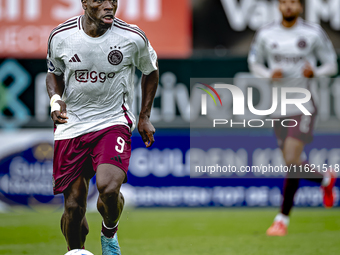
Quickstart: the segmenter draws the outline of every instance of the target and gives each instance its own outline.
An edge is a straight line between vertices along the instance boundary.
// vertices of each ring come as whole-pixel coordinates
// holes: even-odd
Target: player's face
[[[83,2],[83,7],[86,11],[90,18],[96,23],[101,26],[109,27],[112,25],[113,21],[117,8],[117,1],[119,0],[87,0]]]
[[[301,4],[299,0],[280,0],[279,3],[279,8],[282,14],[283,18],[284,19],[288,21],[293,20],[299,16],[302,13],[303,9]]]

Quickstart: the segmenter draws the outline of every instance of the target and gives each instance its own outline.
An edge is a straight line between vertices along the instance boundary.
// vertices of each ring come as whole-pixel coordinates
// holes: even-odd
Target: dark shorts
[[[280,118],[280,121],[275,121],[274,124],[274,131],[280,148],[283,149],[284,143],[287,137],[291,137],[301,141],[305,144],[307,144],[313,141],[313,131],[316,115],[317,114],[312,114],[311,116],[301,115],[294,116],[290,117]],[[284,119],[293,119],[298,122],[297,126],[293,127],[283,127],[281,124],[282,120],[286,120]],[[296,122],[292,121],[287,121],[283,123],[287,126],[294,126]]]
[[[115,125],[96,132],[92,132],[75,138],[63,140],[56,140],[54,148],[53,173],[53,184],[54,194],[62,193],[68,186],[82,174],[91,178],[95,173],[100,164],[111,164],[118,167],[127,173],[131,154],[131,134],[127,126],[121,125]],[[127,178],[123,181],[126,182]]]

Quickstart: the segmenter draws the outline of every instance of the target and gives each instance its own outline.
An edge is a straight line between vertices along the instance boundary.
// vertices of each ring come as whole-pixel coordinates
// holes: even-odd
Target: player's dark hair
[[[300,2],[303,7],[305,3],[305,0],[299,0],[299,2]],[[280,0],[279,1],[280,3]]]

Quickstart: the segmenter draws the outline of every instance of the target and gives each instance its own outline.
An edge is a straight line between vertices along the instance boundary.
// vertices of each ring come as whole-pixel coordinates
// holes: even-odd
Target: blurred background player
[[[326,34],[320,26],[308,23],[299,17],[303,10],[303,5],[302,1],[296,0],[279,0],[279,9],[282,14],[282,22],[275,22],[268,25],[259,30],[255,36],[248,58],[249,68],[254,75],[263,78],[271,78],[274,86],[286,86],[300,87],[309,89],[310,82],[309,78],[335,75],[337,72],[336,54],[331,42]],[[280,119],[293,119],[299,124],[295,127],[284,128],[279,121],[275,122],[274,129],[278,142],[279,147],[281,148],[286,165],[303,166],[309,163],[303,157],[304,146],[313,140],[313,128],[315,119],[317,112],[313,99],[303,105],[312,115],[303,115],[301,111],[294,105],[287,105],[287,115],[283,117],[280,112],[280,101],[277,111],[273,113],[273,117]],[[320,173],[308,174],[289,173],[284,180],[283,201],[281,208],[281,212],[276,216],[272,225],[267,231],[267,235],[276,236],[282,236],[287,234],[287,227],[289,223],[289,214],[293,205],[294,196],[299,186],[299,178],[303,178],[320,183],[324,191],[324,205],[331,208],[333,204],[333,196],[332,191],[335,181],[331,172],[327,172],[324,176]],[[300,94],[290,95],[290,98],[299,98]],[[321,61],[321,66],[317,67],[317,60]],[[294,122],[292,121],[288,126],[293,126]],[[267,62],[268,68],[265,65]]]
[[[48,71],[46,82],[48,93],[51,99],[51,117],[56,125],[55,134],[55,145],[53,169],[54,187],[54,194],[63,193],[65,202],[65,208],[61,221],[61,228],[70,249],[83,248],[89,228],[85,217],[87,195],[90,180],[95,171],[99,195],[97,207],[103,218],[101,238],[103,255],[120,254],[120,249],[116,233],[120,216],[124,205],[124,199],[120,191],[121,184],[127,181],[127,173],[131,151],[131,133],[135,126],[136,121],[131,111],[132,98],[134,87],[134,74],[135,66],[143,72],[142,83],[142,106],[139,118],[138,128],[146,147],[150,147],[154,141],[153,135],[155,130],[149,119],[152,105],[158,83],[157,55],[151,46],[143,31],[116,18],[117,0],[82,0],[82,4],[85,14],[71,19],[55,28],[50,35],[48,49]]]

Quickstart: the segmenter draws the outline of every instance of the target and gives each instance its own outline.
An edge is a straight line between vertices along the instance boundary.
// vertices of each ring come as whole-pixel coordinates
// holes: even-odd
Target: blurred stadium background
[[[207,78],[224,77],[233,78],[250,76],[247,64],[247,56],[251,41],[257,28],[280,17],[277,7],[277,1],[253,0],[119,0],[118,17],[143,29],[158,54],[160,70],[160,81],[152,114],[152,121],[157,130],[155,145],[147,150],[137,132],[133,134],[133,148],[127,184],[122,189],[129,206],[122,217],[121,241],[128,254],[179,254],[275,254],[275,248],[281,248],[276,254],[299,254],[303,252],[299,242],[293,241],[294,253],[284,245],[297,237],[314,231],[315,235],[305,235],[301,245],[311,243],[309,255],[318,251],[316,244],[323,241],[330,243],[330,254],[340,246],[333,238],[340,233],[339,209],[335,208],[332,212],[318,208],[298,209],[294,220],[297,224],[290,230],[294,235],[270,245],[270,252],[262,247],[269,244],[264,234],[266,228],[270,225],[281,200],[282,179],[228,179],[191,179],[188,156],[190,151],[189,111],[190,99],[190,78]],[[64,20],[82,13],[80,0],[0,0],[0,213],[0,254],[47,254],[31,251],[53,249],[52,254],[63,254],[65,245],[58,226],[62,208],[62,196],[52,196],[51,174],[52,170],[53,140],[52,122],[49,117],[49,99],[45,89],[47,39],[51,30]],[[340,164],[340,77],[316,82],[315,88],[319,97],[319,118],[314,142],[306,147],[306,155],[316,164]],[[272,129],[251,130],[225,129],[225,137],[230,141],[224,148],[231,165],[269,164],[280,157]],[[321,24],[331,39],[339,55],[340,51],[340,0],[307,0],[304,16],[307,20]],[[295,198],[295,205],[299,207],[322,207],[322,197],[319,186],[303,180]],[[89,237],[89,251],[99,253],[99,214],[90,214],[90,222],[96,222]],[[136,71],[134,112],[138,114],[140,105],[140,73]],[[89,194],[89,211],[96,211],[97,190],[93,179]],[[340,206],[339,180],[334,190],[336,194],[335,207]],[[266,100],[259,89],[258,105]],[[21,231],[32,232],[27,241]],[[237,249],[247,241],[244,252]],[[145,237],[140,238],[135,233],[131,236],[131,232],[136,231]],[[140,249],[132,248],[136,243]],[[130,209],[143,207],[149,209]]]

